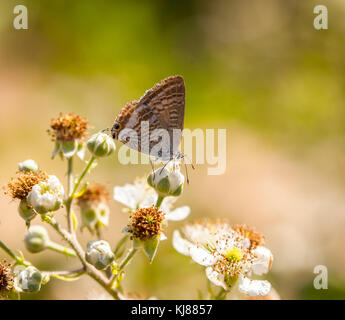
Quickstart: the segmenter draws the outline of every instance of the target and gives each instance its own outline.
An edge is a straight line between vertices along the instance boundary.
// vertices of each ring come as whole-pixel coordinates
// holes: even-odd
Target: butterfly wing
[[[170,76],[154,86],[153,88],[145,92],[139,101],[134,101],[126,104],[114,122],[120,124],[121,130],[115,137],[124,143],[129,147],[144,153],[153,155],[164,160],[168,160],[172,158],[181,140],[181,133],[183,129],[185,108],[185,84],[182,76]],[[155,131],[159,135],[156,129],[163,129],[168,132],[170,139],[170,147],[168,151],[161,151],[160,154],[152,154],[153,149],[157,144],[161,142],[161,137],[154,135]],[[124,129],[132,129],[137,134],[127,139],[127,134]],[[147,129],[142,127],[142,121],[146,122]]]

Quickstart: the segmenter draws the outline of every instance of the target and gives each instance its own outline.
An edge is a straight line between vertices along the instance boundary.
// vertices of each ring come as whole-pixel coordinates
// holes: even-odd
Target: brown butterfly
[[[181,141],[181,136],[184,124],[185,102],[185,87],[184,80],[182,76],[177,75],[168,77],[158,83],[151,89],[146,91],[144,95],[137,101],[133,101],[126,104],[116,118],[111,129],[112,137],[122,142],[131,148],[149,155],[163,161],[167,161],[184,156],[176,150]],[[163,141],[163,137],[159,135],[161,129],[165,130],[167,139]]]

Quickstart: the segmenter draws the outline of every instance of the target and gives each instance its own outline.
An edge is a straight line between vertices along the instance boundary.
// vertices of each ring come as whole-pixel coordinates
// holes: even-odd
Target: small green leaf
[[[72,140],[74,141],[67,141],[62,143],[61,147],[61,151],[64,156],[64,157],[69,158],[73,156],[77,150],[78,148],[78,141],[76,140]]]
[[[77,194],[74,195],[73,198],[77,198],[83,195],[87,188],[89,184],[90,183],[86,182]]]
[[[156,238],[142,241],[143,245],[143,248],[145,253],[149,259],[149,260],[151,264],[153,260],[157,251],[159,243],[159,239],[157,236]]]

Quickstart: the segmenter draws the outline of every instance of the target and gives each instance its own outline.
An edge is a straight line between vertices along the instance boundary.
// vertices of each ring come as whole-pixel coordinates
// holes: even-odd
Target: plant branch
[[[20,258],[10,249],[1,241],[0,242],[0,247],[10,256],[15,260],[17,264],[21,265],[26,266],[26,267],[32,265],[29,262],[24,260]]]

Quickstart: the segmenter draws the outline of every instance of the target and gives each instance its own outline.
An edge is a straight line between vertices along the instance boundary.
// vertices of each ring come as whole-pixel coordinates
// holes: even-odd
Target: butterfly
[[[127,103],[116,117],[111,130],[112,137],[122,142],[128,147],[151,156],[157,160],[165,161],[169,161],[175,158],[182,158],[183,154],[178,151],[178,147],[181,141],[183,127],[184,125],[185,103],[185,84],[182,76],[176,75],[167,77],[146,92],[138,101],[134,101]]]

